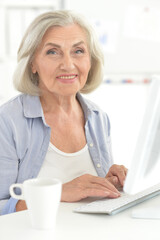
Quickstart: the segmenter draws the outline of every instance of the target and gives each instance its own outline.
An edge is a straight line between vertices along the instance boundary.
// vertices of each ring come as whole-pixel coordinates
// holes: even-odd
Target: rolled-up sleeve
[[[0,215],[3,215],[15,212],[16,210],[16,206],[18,199],[15,199],[11,197],[9,200],[1,200],[0,203]]]

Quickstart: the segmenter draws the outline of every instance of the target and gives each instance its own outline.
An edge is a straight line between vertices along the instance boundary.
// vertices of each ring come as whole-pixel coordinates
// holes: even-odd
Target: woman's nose
[[[73,58],[68,54],[66,55],[64,55],[62,59],[62,61],[60,65],[60,67],[61,69],[69,71],[70,70],[74,69],[74,65]]]

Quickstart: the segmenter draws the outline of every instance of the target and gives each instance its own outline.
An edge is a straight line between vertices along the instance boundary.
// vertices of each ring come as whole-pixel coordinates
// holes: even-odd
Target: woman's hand
[[[101,197],[116,198],[120,196],[120,194],[118,190],[105,178],[94,176],[93,176],[89,174],[86,174],[76,178],[73,180],[62,185],[62,190],[61,201],[66,202],[75,202],[88,197]]]
[[[27,206],[24,200],[19,200],[16,205],[16,212],[24,210],[28,209],[27,208]]]
[[[109,171],[106,176],[106,179],[111,183],[118,189],[119,189],[123,188],[125,179],[127,174],[127,170],[128,172],[127,168],[124,167],[126,166],[113,164],[110,168]]]

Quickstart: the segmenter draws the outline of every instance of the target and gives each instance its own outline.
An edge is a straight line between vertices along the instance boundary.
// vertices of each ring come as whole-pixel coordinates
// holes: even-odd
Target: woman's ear
[[[37,71],[34,63],[32,61],[31,64],[31,69],[33,74],[35,74]]]

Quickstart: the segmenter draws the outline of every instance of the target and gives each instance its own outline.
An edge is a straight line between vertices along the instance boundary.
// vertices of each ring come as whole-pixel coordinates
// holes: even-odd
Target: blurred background
[[[0,104],[8,99],[18,94],[14,89],[12,83],[12,77],[16,64],[16,54],[22,37],[27,27],[34,18],[41,13],[57,9],[69,9],[74,10],[84,15],[91,23],[94,27],[96,31],[104,53],[105,59],[104,80],[101,86],[91,94],[85,95],[85,97],[90,99],[99,105],[103,110],[107,112],[111,122],[112,147],[114,162],[118,164],[123,164],[129,167],[133,153],[144,110],[146,106],[150,83],[153,75],[160,75],[160,15],[160,0],[108,0],[51,0],[16,0],[0,0],[0,28],[1,32],[0,37]]]

